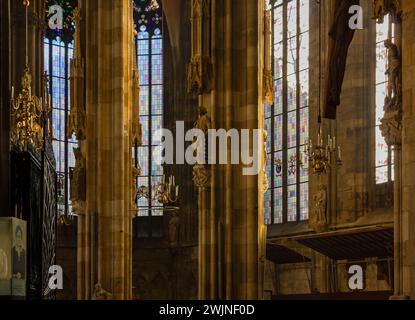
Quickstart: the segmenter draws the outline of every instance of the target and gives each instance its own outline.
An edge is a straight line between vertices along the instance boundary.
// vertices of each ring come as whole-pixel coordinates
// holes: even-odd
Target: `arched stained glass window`
[[[376,127],[375,131],[376,143],[376,184],[383,184],[394,180],[393,172],[393,155],[392,148],[388,146],[383,137],[380,129],[381,121],[384,115],[384,110],[385,100],[387,93],[387,89],[388,81],[386,73],[388,60],[387,54],[387,50],[384,44],[385,40],[389,39],[393,40],[393,25],[389,16],[386,16],[382,24],[376,24],[376,80],[375,87],[376,109]]]
[[[68,139],[67,134],[67,120],[69,115],[70,105],[70,86],[69,82],[70,74],[70,61],[73,56],[73,43],[74,25],[72,19],[72,13],[77,4],[77,0],[48,0],[46,3],[46,27],[50,18],[49,8],[54,5],[59,5],[63,11],[63,30],[47,28],[46,35],[44,42],[44,69],[48,76],[50,92],[52,99],[53,147],[56,160],[58,177],[58,206],[59,214],[66,214],[71,213],[69,189],[69,169],[75,166],[75,159],[73,149],[77,147],[77,142],[73,139]]]
[[[275,97],[273,105],[265,104],[264,109],[266,130],[268,131],[268,140],[267,147],[268,159],[267,170],[271,186],[269,191],[265,194],[264,215],[266,224],[277,224],[307,220],[309,215],[309,187],[308,162],[304,160],[304,152],[309,136],[309,0],[269,0],[267,6],[271,12],[272,22],[272,48],[273,76],[275,83]]]
[[[163,216],[163,206],[156,200],[148,200],[153,198],[152,191],[154,185],[160,183],[163,176],[163,166],[156,164],[156,160],[162,157],[161,141],[157,139],[155,133],[163,127],[163,37],[162,4],[160,0],[134,0],[134,18],[138,33],[136,42],[137,46],[137,60],[140,79],[140,119],[143,129],[143,137],[142,146],[136,147],[136,154],[142,173],[138,180],[138,187],[146,187],[149,192],[149,199],[145,198],[138,199],[139,213],[140,216]]]

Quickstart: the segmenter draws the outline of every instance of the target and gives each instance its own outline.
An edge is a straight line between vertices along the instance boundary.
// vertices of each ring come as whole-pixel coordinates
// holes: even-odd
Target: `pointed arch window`
[[[384,43],[387,39],[394,40],[393,24],[389,15],[386,15],[382,24],[376,24],[376,73],[375,88],[376,110],[376,118],[375,135],[376,143],[375,153],[376,183],[378,185],[394,181],[394,166],[393,151],[392,147],[388,146],[380,130],[381,120],[384,115],[384,110],[385,100],[387,93],[388,80],[386,74],[388,61],[387,50]]]
[[[138,179],[138,188],[145,187],[149,190],[149,199],[144,198],[138,199],[139,215],[144,217],[159,216],[163,216],[163,206],[156,200],[150,200],[153,198],[152,191],[154,185],[160,183],[163,176],[163,166],[156,164],[156,160],[160,160],[162,156],[161,141],[157,139],[155,133],[163,127],[163,115],[164,109],[163,94],[164,90],[163,83],[163,26],[162,3],[160,0],[134,0],[134,19],[137,30],[136,49],[137,47],[137,61],[140,78],[140,121],[143,128],[142,132],[143,134],[142,145],[135,148],[135,153],[138,164],[141,168],[141,175]]]
[[[265,126],[268,133],[267,151],[268,155],[267,173],[270,178],[271,189],[265,194],[264,215],[266,224],[277,224],[303,221],[308,219],[309,211],[308,161],[303,160],[305,147],[309,137],[309,0],[268,0],[267,9],[271,11],[272,23],[272,69],[275,88],[275,97],[273,105],[264,104]]]
[[[50,93],[52,97],[53,148],[56,161],[56,166],[58,177],[58,206],[59,214],[67,214],[71,213],[70,199],[69,174],[70,168],[75,167],[75,158],[73,149],[77,147],[77,143],[75,139],[71,139],[67,137],[67,121],[70,109],[70,86],[69,82],[70,74],[70,61],[73,56],[73,45],[74,25],[72,19],[73,11],[77,5],[77,0],[48,0],[46,3],[46,27],[50,19],[49,8],[55,5],[59,5],[63,11],[63,30],[47,28],[44,43],[44,69],[48,77]]]

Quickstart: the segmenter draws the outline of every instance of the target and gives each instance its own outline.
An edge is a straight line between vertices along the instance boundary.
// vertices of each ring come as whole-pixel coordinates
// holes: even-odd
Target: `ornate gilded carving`
[[[327,213],[327,188],[324,184],[319,185],[316,193],[313,198],[314,202],[314,207],[312,211],[312,214],[310,218],[310,226],[317,232],[323,232],[327,231],[328,226]]]
[[[191,23],[191,59],[188,68],[188,88],[189,92],[196,92],[201,93],[208,92],[212,89],[213,75],[213,69],[211,55],[211,39],[210,35],[211,31],[211,0],[192,0]]]
[[[209,186],[210,180],[210,174],[207,167],[203,165],[195,165],[193,168],[193,181],[196,187],[202,192],[206,190]]]
[[[193,181],[196,187],[201,191],[205,191],[209,185],[210,181],[210,174],[208,169],[206,165],[196,164],[193,168]],[[209,117],[207,109],[201,105],[199,108],[199,113],[198,120],[194,123],[194,128],[203,131],[207,135],[209,129],[213,129],[213,124],[211,118]]]
[[[81,16],[79,8],[74,9],[73,19],[76,26],[74,37],[74,56],[70,63],[71,75],[70,80],[71,108],[68,123],[68,135],[70,138],[74,134],[79,141],[86,139],[86,114],[84,102],[84,79],[85,67],[84,60],[81,55],[81,49],[80,44],[81,40],[80,36],[81,30]]]
[[[268,134],[266,130],[263,130],[263,140],[264,138],[263,147],[263,170],[262,168],[263,176],[263,183],[262,181],[263,187],[263,191],[264,193],[268,191],[269,187],[269,179],[267,173],[267,169],[266,171],[268,157],[267,156],[267,142]]]
[[[22,91],[15,99],[14,88],[12,88],[11,111],[12,120],[11,129],[11,143],[18,148],[26,151],[29,145],[37,149],[43,148],[43,135],[42,120],[45,111],[48,112],[49,107],[49,103],[45,100],[36,96],[32,95],[32,90],[31,86],[32,80],[30,69],[26,66],[21,81]]]
[[[264,63],[263,86],[263,100],[270,105],[272,105],[274,101],[274,83],[272,74],[271,57],[271,12],[267,10],[265,14],[264,29],[264,52],[265,56]]]

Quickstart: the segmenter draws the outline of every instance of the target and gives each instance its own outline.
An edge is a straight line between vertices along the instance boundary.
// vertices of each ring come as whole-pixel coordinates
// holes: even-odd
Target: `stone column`
[[[402,155],[402,221],[401,230],[402,234],[403,264],[402,276],[403,290],[403,295],[415,300],[415,198],[415,99],[415,33],[413,32],[415,23],[415,1],[402,1],[402,64],[403,76],[402,80],[403,90],[402,94],[403,100],[403,132]]]
[[[210,179],[206,188],[200,188],[199,201],[199,299],[254,299],[261,298],[262,286],[261,256],[264,251],[264,240],[262,208],[263,175],[243,176],[242,171],[243,165],[212,165],[208,167]],[[251,129],[251,155],[253,154],[252,141],[252,129],[262,129],[263,63],[263,29],[264,5],[262,1],[241,0],[236,2],[231,0],[218,1],[214,0],[212,4],[212,59],[213,69],[211,82],[215,84],[210,92],[200,95],[200,105],[206,107],[216,129]],[[194,174],[204,178],[206,173],[199,169]],[[200,182],[204,179],[195,179]],[[228,151],[230,160],[230,147]]]
[[[119,0],[106,1],[98,0],[81,0],[80,3],[84,29],[84,41],[86,104],[86,116],[87,122],[85,140],[82,144],[82,153],[85,158],[86,168],[86,198],[85,213],[79,217],[78,234],[78,299],[89,299],[93,297],[95,284],[100,284],[102,289],[110,293],[114,299],[132,299],[132,210],[131,206],[132,170],[132,147],[130,141],[132,128],[133,70],[132,57],[134,53],[133,32],[133,10],[131,1]]]

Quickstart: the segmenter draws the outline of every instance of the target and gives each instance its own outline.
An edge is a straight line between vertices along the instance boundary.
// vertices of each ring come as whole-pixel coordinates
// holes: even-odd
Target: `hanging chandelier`
[[[153,202],[158,202],[162,207],[163,211],[176,211],[180,209],[177,205],[180,197],[180,187],[176,184],[175,177],[171,175],[167,180],[164,174],[160,183],[155,183],[150,190],[147,186],[142,186],[137,189],[136,198],[136,204],[141,199],[146,199]],[[138,208],[138,210],[143,210],[148,211],[148,208]]]
[[[328,170],[334,166],[342,166],[342,160],[341,147],[337,145],[337,141],[336,137],[331,137],[329,134],[325,140],[323,137],[321,122],[319,125],[319,130],[317,142],[314,146],[311,138],[309,141],[305,153],[309,159],[310,164],[310,168],[313,173],[319,175],[326,174]]]

